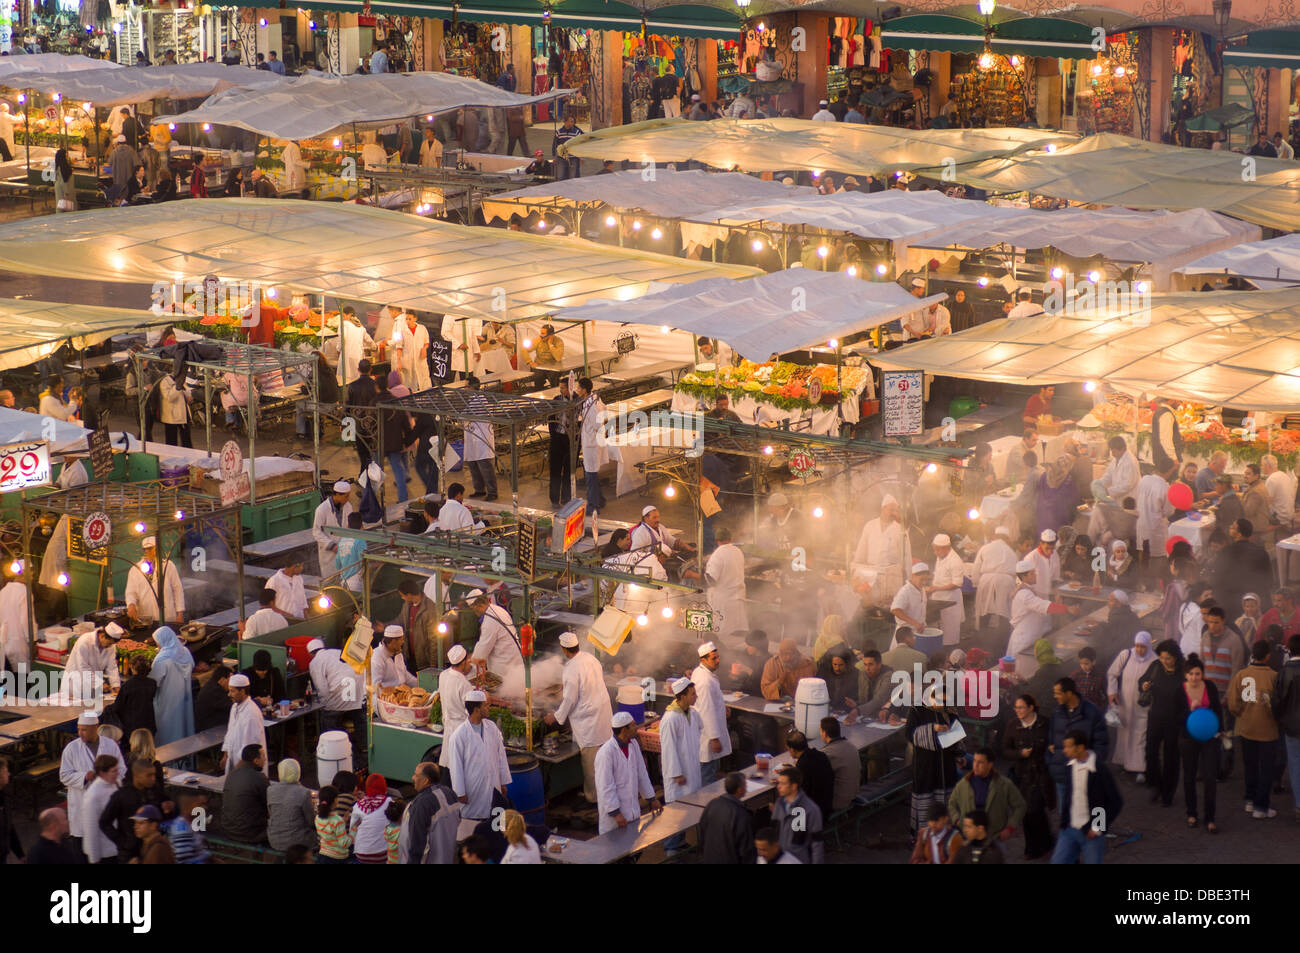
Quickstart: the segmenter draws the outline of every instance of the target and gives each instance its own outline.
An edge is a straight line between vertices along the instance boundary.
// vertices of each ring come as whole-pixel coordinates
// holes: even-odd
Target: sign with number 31
[[[49,458],[48,443],[41,441],[36,442],[30,441],[0,447],[0,494],[21,490],[30,487],[48,485],[51,481],[51,468]]]

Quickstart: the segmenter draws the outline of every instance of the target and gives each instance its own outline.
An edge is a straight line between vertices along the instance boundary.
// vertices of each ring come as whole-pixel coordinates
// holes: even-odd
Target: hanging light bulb
[[[11,563],[9,568],[11,573],[15,575],[20,575],[23,570],[23,565],[21,561],[16,560]]]
[[[877,275],[884,276],[888,273],[888,267],[885,263],[880,263],[875,267],[875,271]]]
[[[659,240],[662,238],[663,234],[660,228],[657,227],[652,230],[651,235],[652,240]]]
[[[636,620],[638,625],[643,627],[648,626],[650,620],[647,614],[643,613],[638,615]]]
[[[982,288],[988,286],[989,282],[989,278],[985,276],[982,276],[977,279],[977,285]]]
[[[1090,270],[1087,275],[1088,281],[1095,284],[1100,280],[1101,276],[1098,270]]]
[[[833,350],[838,348],[839,344],[838,339],[833,338],[828,341],[828,347]]]
[[[333,147],[336,149],[340,149],[342,146],[342,140],[340,137],[336,137],[333,141]]]
[[[1113,75],[1117,78],[1123,78],[1126,74],[1126,69],[1123,65],[1115,67]]]
[[[1095,77],[1101,76],[1103,71],[1103,67],[1099,63],[1095,63],[1091,68],[1091,75]]]
[[[819,519],[824,516],[824,509],[820,506],[815,506],[812,510],[812,516]]]
[[[661,616],[666,620],[671,620],[674,615],[674,610],[669,606],[664,606],[661,610]]]
[[[858,270],[856,266],[850,265],[846,270],[848,275],[855,278],[858,274]]]
[[[322,594],[317,601],[318,608],[322,610],[327,610],[331,607],[332,603],[328,596]]]
[[[993,69],[996,59],[993,53],[986,51],[980,55],[978,63],[980,69],[987,71]]]
[[[676,488],[670,483],[665,487],[664,494],[665,498],[672,499],[676,497]]]
[[[765,455],[773,455],[774,451],[773,447],[771,445],[767,445],[762,448],[762,453]]]
[[[638,220],[634,220],[632,227],[633,231],[640,231],[642,227],[642,223]]]
[[[56,582],[61,587],[68,587],[70,580],[70,575],[66,572],[60,572],[57,577]]]
[[[174,513],[174,519],[178,522],[182,522],[185,518],[185,514],[183,510],[179,509]]]
[[[671,329],[668,325],[660,325],[660,333],[666,335],[670,333]]]
[[[531,349],[533,342],[528,338],[524,338],[522,342],[522,347],[526,350]]]
[[[1009,59],[1010,65],[1014,68],[1018,68],[1021,64],[1021,58],[1017,55],[1012,55]]]
[[[938,468],[936,463],[931,462],[927,464],[925,468],[924,467],[926,473],[932,474],[936,472]]]
[[[757,253],[763,249],[764,243],[759,239],[754,239],[751,244],[752,250]]]
[[[828,257],[829,253],[829,249],[826,245],[822,245],[818,247],[817,252],[818,257],[824,259]]]
[[[146,525],[143,521],[139,521],[134,524],[133,529],[137,534],[143,534],[146,530]]]
[[[1095,392],[1097,386],[1095,382],[1091,381],[1087,381],[1084,385],[1084,389],[1086,393],[1091,393]]]
[[[604,222],[607,227],[614,227],[616,224],[616,218],[612,215],[610,215],[605,218]]]
[[[1062,278],[1064,273],[1061,267],[1058,266],[1051,269],[1051,277],[1058,280]]]
[[[1149,290],[1149,283],[1145,281],[1140,281],[1136,283],[1135,289],[1138,294],[1146,294]]]

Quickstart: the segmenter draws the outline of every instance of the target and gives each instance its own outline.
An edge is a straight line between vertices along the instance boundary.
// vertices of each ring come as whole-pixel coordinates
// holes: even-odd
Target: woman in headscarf
[[[379,774],[372,774],[367,777],[364,797],[356,801],[353,807],[349,825],[352,833],[356,858],[359,863],[387,864],[387,844],[385,833],[387,823],[386,812],[390,799],[388,795],[387,782]]]
[[[1137,562],[1129,552],[1127,542],[1122,539],[1116,539],[1111,542],[1111,550],[1103,576],[1103,585],[1112,588],[1131,591],[1136,590],[1138,570]]]
[[[820,666],[828,651],[834,647],[845,643],[845,628],[843,618],[837,614],[832,614],[823,619],[818,636],[814,644],[813,651],[814,662]]]
[[[1095,573],[1092,568],[1093,559],[1091,538],[1086,534],[1079,534],[1075,539],[1072,547],[1062,562],[1061,573],[1064,580],[1090,585]]]
[[[1051,643],[1047,638],[1039,638],[1034,644],[1034,653],[1038,666],[1037,670],[1027,683],[1027,692],[1036,699],[1042,699],[1041,712],[1043,717],[1050,718],[1055,708],[1053,689],[1056,682],[1067,676],[1067,672],[1057,656]]]
[[[1243,614],[1236,619],[1236,626],[1246,644],[1251,645],[1264,635],[1260,627],[1261,609],[1259,596],[1254,593],[1246,593],[1242,598],[1242,604]]]
[[[1108,670],[1108,698],[1111,708],[1115,710],[1119,718],[1113,760],[1127,771],[1134,773],[1138,784],[1145,783],[1146,755],[1145,751],[1148,716],[1148,709],[1138,704],[1141,679],[1153,660],[1152,637],[1149,632],[1139,630],[1133,638],[1132,646],[1118,655]]]
[[[1025,694],[1018,697],[1014,704],[1014,716],[1007,722],[1004,732],[1004,756],[1012,762],[1010,775],[1026,801],[1027,808],[1023,823],[1025,838],[1025,859],[1032,860],[1052,851],[1053,841],[1047,811],[1055,806],[1055,789],[1046,764],[1046,755],[1049,742],[1049,727],[1047,719],[1041,716],[1034,696]]]
[[[937,804],[946,806],[958,779],[958,769],[965,764],[964,751],[960,742],[944,747],[938,736],[957,722],[958,714],[944,705],[941,686],[934,693],[926,705],[914,704],[909,710],[905,726],[906,739],[913,745],[913,786],[911,798],[910,828],[914,835],[926,822],[931,806]],[[921,692],[921,686],[912,686],[917,693]]]
[[[159,685],[153,701],[157,726],[156,740],[158,744],[167,744],[194,734],[195,730],[191,688],[191,680],[194,664],[191,654],[172,628],[164,626],[155,631],[153,637],[160,650],[153,660],[150,676]]]
[[[393,397],[401,397],[408,396],[411,392],[409,388],[402,383],[402,378],[401,373],[397,370],[391,370],[388,375],[387,381],[389,392]]]
[[[1037,528],[1040,533],[1048,529],[1056,531],[1073,523],[1079,495],[1071,474],[1071,465],[1068,457],[1061,456],[1048,466],[1040,479],[1038,491],[1035,498]]]

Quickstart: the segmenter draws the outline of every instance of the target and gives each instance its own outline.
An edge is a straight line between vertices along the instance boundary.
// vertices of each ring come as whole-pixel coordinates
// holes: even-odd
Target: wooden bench
[[[824,826],[827,834],[835,838],[836,846],[840,845],[839,830],[849,823],[853,823],[853,840],[859,840],[863,822],[902,799],[909,792],[912,785],[912,766],[902,766],[863,786],[849,808],[836,812]]]
[[[30,800],[33,821],[38,819],[42,789],[48,786],[50,791],[56,790],[60,783],[59,773],[61,768],[61,759],[54,759],[34,763],[13,777],[15,796],[22,788],[30,788]]]
[[[260,864],[259,865],[284,863],[284,853],[266,845],[254,845],[229,840],[205,834],[205,838],[208,848],[214,859],[228,863]]]

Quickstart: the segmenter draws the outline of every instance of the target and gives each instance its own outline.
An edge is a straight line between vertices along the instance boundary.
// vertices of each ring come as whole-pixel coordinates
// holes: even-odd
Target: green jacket
[[[1026,811],[1026,802],[1017,787],[1008,779],[994,771],[989,778],[989,788],[984,809],[989,816],[988,834],[991,839],[1008,826],[1015,828],[1020,827]],[[948,803],[949,814],[955,824],[959,824],[964,815],[976,809],[974,788],[970,780],[971,775],[967,774],[955,787]]]

